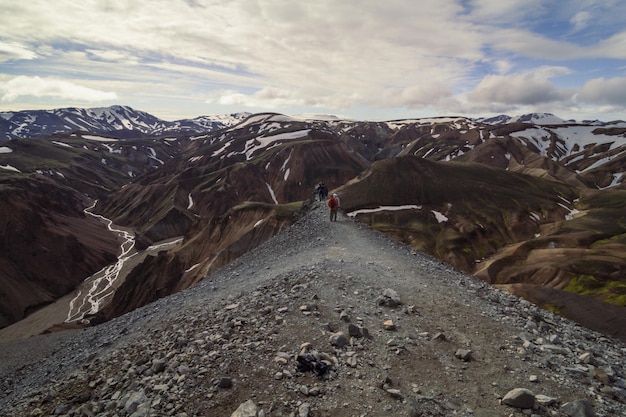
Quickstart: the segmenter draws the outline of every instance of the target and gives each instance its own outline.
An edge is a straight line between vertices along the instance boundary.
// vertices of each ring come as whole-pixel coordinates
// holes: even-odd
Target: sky
[[[0,0],[0,111],[9,111],[79,107],[90,108],[124,104],[166,120],[245,112],[277,112],[290,115],[329,114],[352,119],[376,121],[439,116],[487,117],[499,114],[519,115],[531,112],[549,112],[565,119],[626,120],[626,1],[622,0],[149,0]]]

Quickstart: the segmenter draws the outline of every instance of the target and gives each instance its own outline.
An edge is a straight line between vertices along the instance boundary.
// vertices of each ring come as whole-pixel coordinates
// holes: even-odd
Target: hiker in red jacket
[[[337,210],[339,206],[339,202],[336,196],[338,195],[334,194],[333,194],[328,201],[327,204],[330,209],[330,221],[336,221],[337,219]]]

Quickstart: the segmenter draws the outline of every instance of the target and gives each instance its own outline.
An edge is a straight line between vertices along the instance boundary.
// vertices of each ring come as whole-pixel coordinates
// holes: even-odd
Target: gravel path
[[[393,242],[381,234],[341,215],[338,222],[329,222],[324,207],[318,205],[298,223],[191,288],[100,326],[0,344],[0,407],[7,416],[35,415],[154,416],[230,415],[246,400],[267,415],[331,416],[438,415],[496,416],[523,415],[520,407],[500,404],[503,397],[514,388],[526,388],[536,394],[535,415],[566,415],[568,408],[590,404],[598,415],[622,415],[626,414],[624,379],[626,347],[619,342],[593,333],[456,271],[430,257]],[[328,370],[319,377],[298,366],[297,355],[309,353]]]

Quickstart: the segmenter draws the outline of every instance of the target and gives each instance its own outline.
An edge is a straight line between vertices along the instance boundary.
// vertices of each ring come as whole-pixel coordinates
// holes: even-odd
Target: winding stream
[[[97,199],[94,204],[84,210],[85,214],[95,217],[107,223],[107,226],[110,231],[118,234],[123,240],[121,247],[121,252],[116,263],[107,266],[86,280],[80,287],[76,296],[70,301],[68,314],[65,322],[72,322],[82,320],[87,315],[96,314],[108,298],[114,294],[116,286],[116,282],[125,263],[138,253],[134,251],[135,241],[134,233],[124,230],[113,225],[112,220],[91,212],[97,203]]]

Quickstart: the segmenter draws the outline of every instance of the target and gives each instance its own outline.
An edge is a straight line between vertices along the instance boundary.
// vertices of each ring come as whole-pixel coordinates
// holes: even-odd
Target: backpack
[[[328,201],[328,206],[329,206],[331,210],[335,210],[337,208],[338,204],[338,203],[335,197],[331,197]]]

